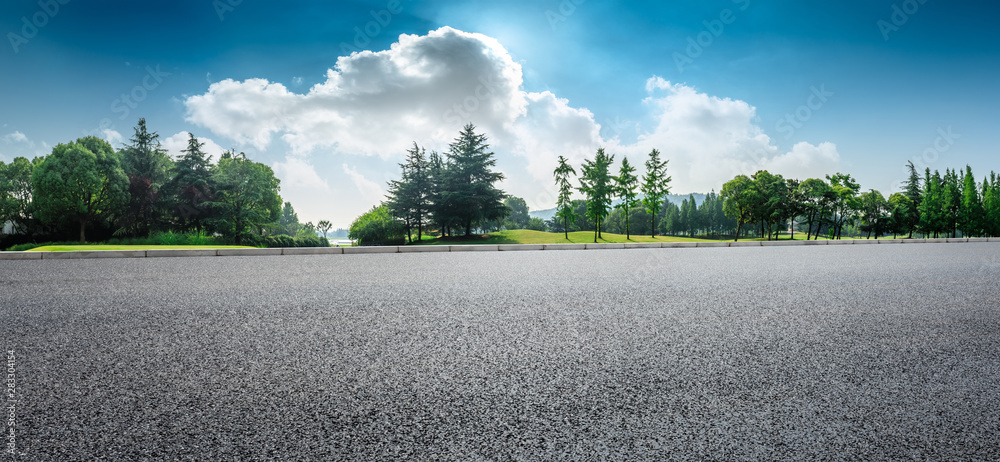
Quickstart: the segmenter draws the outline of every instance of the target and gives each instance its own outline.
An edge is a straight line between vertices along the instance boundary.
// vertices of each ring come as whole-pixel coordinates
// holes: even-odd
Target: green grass
[[[164,249],[221,249],[244,248],[253,248],[246,246],[218,245],[49,245],[30,249],[29,251],[83,251],[106,250],[141,250]]]
[[[485,235],[476,235],[468,237],[444,238],[430,238],[426,236],[418,245],[451,245],[474,244],[550,244],[573,243],[594,243],[594,231],[581,231],[569,233],[569,239],[566,239],[563,233],[551,233],[529,230],[511,230],[492,233]],[[706,241],[706,239],[691,238],[668,236],[659,236],[652,238],[647,235],[641,236],[632,234],[631,239],[626,239],[625,235],[602,233],[602,237],[596,241],[602,243],[649,242],[693,242]]]

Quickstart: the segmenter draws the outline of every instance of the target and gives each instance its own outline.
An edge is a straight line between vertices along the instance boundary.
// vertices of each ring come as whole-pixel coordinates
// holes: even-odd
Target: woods
[[[9,165],[0,162],[0,223],[8,223],[15,233],[5,237],[4,247],[14,244],[75,239],[81,242],[114,239],[147,239],[163,233],[201,236],[205,240],[244,245],[271,245],[276,236],[286,236],[282,243],[297,246],[330,245],[316,234],[316,227],[310,223],[280,223],[283,202],[280,196],[280,183],[271,168],[232,150],[223,153],[215,164],[193,134],[178,160],[172,159],[162,147],[157,133],[147,128],[145,119],[140,118],[129,141],[117,150],[106,141],[90,136],[55,146],[50,154],[30,160],[23,157],[15,158]]]

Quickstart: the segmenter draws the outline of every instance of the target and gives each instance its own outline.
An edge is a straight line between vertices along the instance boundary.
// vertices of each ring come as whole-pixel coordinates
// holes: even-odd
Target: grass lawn
[[[213,249],[254,248],[245,246],[207,245],[101,245],[70,245],[44,246],[31,249],[28,251],[83,251],[106,250],[141,250],[164,249]]]
[[[450,245],[473,244],[550,244],[573,243],[594,243],[594,231],[581,231],[569,233],[569,239],[566,239],[563,233],[551,233],[529,230],[511,230],[497,232],[485,235],[476,235],[469,237],[462,237],[442,239],[425,237],[418,245]],[[630,240],[627,240],[625,235],[602,233],[602,238],[598,239],[598,243],[651,242],[692,242],[707,241],[702,239],[667,236],[659,236],[652,238],[647,235],[632,235]]]

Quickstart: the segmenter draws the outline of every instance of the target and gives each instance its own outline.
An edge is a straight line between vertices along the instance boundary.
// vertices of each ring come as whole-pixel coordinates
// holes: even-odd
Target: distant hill
[[[552,219],[556,212],[556,208],[549,208],[551,209],[535,210],[529,211],[529,216],[533,217],[537,217],[547,221]],[[682,204],[683,200],[687,199],[692,194],[678,195],[672,195],[667,195],[667,199],[672,203],[678,206]],[[699,205],[705,200],[706,194],[700,193],[694,193],[695,202]],[[615,204],[620,203],[616,199]]]

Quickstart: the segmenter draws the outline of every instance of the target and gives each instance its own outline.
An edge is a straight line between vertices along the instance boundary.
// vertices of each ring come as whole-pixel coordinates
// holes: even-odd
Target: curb
[[[686,242],[555,244],[447,245],[348,247],[216,249],[160,249],[138,250],[72,251],[36,252],[32,251],[0,252],[0,260],[40,260],[65,259],[126,258],[196,257],[309,255],[373,254],[394,253],[538,251],[567,250],[598,250],[621,249],[736,247],[808,246],[813,245],[856,245],[917,244],[930,243],[937,244],[952,243],[1000,243],[1000,238],[941,238],[937,239],[868,239],[789,241]]]

